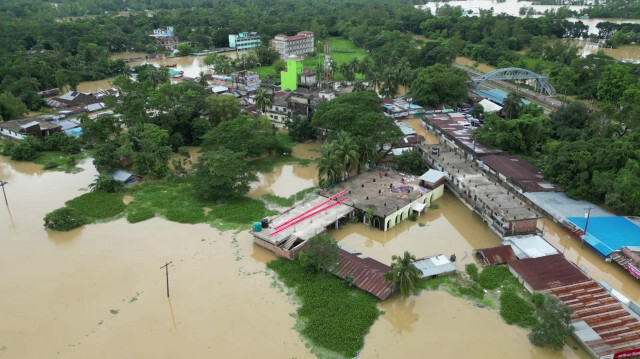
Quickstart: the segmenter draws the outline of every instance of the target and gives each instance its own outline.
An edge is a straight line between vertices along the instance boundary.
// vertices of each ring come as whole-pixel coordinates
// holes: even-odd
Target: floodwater
[[[318,186],[318,173],[315,165],[311,164],[307,166],[303,166],[298,164],[287,164],[276,168],[272,172],[266,173],[257,173],[258,181],[251,183],[251,189],[247,196],[254,198],[259,198],[263,195],[268,193],[281,197],[287,198],[307,188]]]
[[[203,62],[204,56],[167,57],[159,60],[148,60],[144,59],[147,53],[139,52],[129,52],[127,53],[116,53],[109,55],[112,59],[135,58],[143,58],[141,61],[128,63],[131,67],[146,64],[152,64],[156,66],[164,66],[174,64],[177,66],[171,69],[179,70],[184,72],[184,76],[189,77],[198,78],[201,71],[209,73],[208,67]],[[77,91],[82,92],[95,92],[101,90],[112,88],[113,77],[105,80],[81,82],[77,87]],[[218,54],[234,59],[250,51],[246,50],[236,51],[220,53]]]
[[[10,208],[0,207],[0,272],[0,295],[3,304],[0,310],[0,357],[5,358],[86,358],[90,357],[119,358],[135,356],[159,357],[259,357],[267,353],[274,358],[313,358],[293,328],[295,306],[282,291],[271,286],[272,278],[265,274],[264,262],[274,257],[260,248],[255,248],[247,232],[238,233],[236,240],[231,232],[222,233],[206,225],[184,225],[157,218],[133,225],[122,219],[109,223],[85,226],[70,232],[46,231],[41,224],[44,215],[85,191],[97,173],[89,160],[80,164],[84,171],[72,174],[42,170],[40,165],[12,161],[0,156],[0,178],[10,183],[6,187]],[[169,268],[171,302],[166,298],[165,271],[159,268],[168,261],[173,261]]]
[[[294,328],[296,306],[273,280],[263,264],[275,258],[273,254],[253,244],[248,232],[221,232],[206,225],[184,225],[157,218],[131,225],[124,218],[113,222],[85,226],[70,232],[47,231],[41,226],[44,215],[85,191],[97,173],[89,160],[81,162],[82,172],[73,174],[42,170],[41,165],[12,161],[0,155],[0,179],[10,182],[6,187],[10,208],[0,208],[0,269],[0,294],[3,304],[0,315],[0,358],[84,358],[96,356],[118,358],[135,356],[166,357],[226,357],[313,358]],[[370,330],[360,358],[418,357],[428,351],[431,356],[493,358],[499,352],[515,358],[589,358],[586,352],[573,342],[560,353],[535,347],[528,342],[526,330],[504,324],[495,310],[477,308],[470,302],[436,291],[404,299],[396,295],[378,306],[385,312]],[[346,224],[338,231],[332,231],[339,241],[385,263],[390,263],[391,255],[408,250],[418,257],[441,253],[457,255],[456,268],[474,262],[471,249],[500,245],[500,240],[481,220],[447,191],[437,202],[439,209],[430,209],[415,222],[406,221],[386,232],[372,229],[362,224]],[[570,240],[566,247],[566,257],[585,266],[595,279],[603,279],[635,301],[640,297],[639,285],[626,273]],[[278,181],[291,187],[304,179],[296,179],[300,172],[284,165],[275,171],[281,175],[263,189],[280,193]],[[545,224],[546,238],[559,249],[565,232],[547,220]],[[320,143],[311,143],[295,147],[294,155],[312,157]],[[162,266],[169,261],[170,301],[166,298],[166,277]],[[307,176],[316,177],[315,168]]]
[[[417,134],[423,136],[426,144],[438,144],[439,142],[436,136],[429,132],[426,128],[422,119],[418,118],[410,118],[402,121],[407,123],[415,130]]]
[[[464,57],[456,57],[455,62],[456,63],[464,66],[473,67],[478,70],[479,71],[486,73],[490,72],[497,69],[493,67],[483,63],[478,62],[474,60]],[[474,64],[478,64],[478,66],[474,67]]]
[[[627,62],[640,63],[640,46],[635,45],[633,46],[622,46],[618,48],[610,48],[598,47],[598,45],[591,42],[587,40],[573,40],[573,43],[577,46],[581,48],[580,52],[583,57],[586,57],[588,55],[597,53],[599,51],[603,51],[607,55],[615,59]]]
[[[459,6],[464,10],[472,10],[471,16],[478,15],[480,10],[488,10],[492,8],[494,9],[494,14],[504,13],[513,16],[519,16],[520,7],[533,7],[536,12],[543,12],[547,10],[556,10],[563,6],[557,5],[532,5],[532,1],[527,1],[507,0],[503,2],[500,2],[496,0],[473,0],[463,1],[457,0],[444,3],[440,2],[430,2],[424,5],[416,5],[416,8],[425,9],[430,9],[433,14],[435,14],[437,8],[446,5],[455,7]],[[587,6],[576,6],[572,5],[567,7],[572,10],[578,11],[589,7]]]

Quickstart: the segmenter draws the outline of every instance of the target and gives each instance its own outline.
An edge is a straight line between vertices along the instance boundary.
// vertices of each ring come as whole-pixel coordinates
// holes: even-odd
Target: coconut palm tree
[[[273,96],[265,90],[261,88],[259,89],[258,89],[254,99],[255,99],[256,106],[258,106],[264,114],[266,108],[271,106],[273,103]]]
[[[353,58],[349,63],[349,66],[351,70],[351,72],[355,74],[358,73],[360,67],[360,63],[357,58]]]
[[[340,131],[334,141],[332,142],[335,146],[336,155],[341,163],[342,169],[344,174],[343,179],[348,177],[350,172],[358,165],[359,161],[358,146],[352,139],[346,131]]]
[[[508,119],[513,119],[518,117],[523,105],[522,102],[523,97],[519,94],[514,92],[510,92],[504,100],[502,112],[504,117]]]
[[[399,290],[403,297],[407,297],[413,294],[417,294],[420,289],[420,280],[419,276],[420,272],[413,263],[417,259],[407,251],[405,251],[403,256],[392,255],[392,260],[391,269],[389,272],[385,273],[383,277],[385,281],[392,281],[395,290]]]
[[[358,72],[362,74],[367,78],[368,78],[373,67],[373,65],[369,57],[365,58],[360,62]]]
[[[359,160],[358,163],[358,173],[360,173],[362,164],[371,163],[377,163],[378,159],[378,156],[375,145],[372,141],[368,139],[364,139],[359,142],[358,147]]]
[[[363,92],[367,90],[367,86],[365,85],[364,81],[360,79],[356,79],[353,83],[353,92]]]
[[[316,158],[316,163],[318,171],[318,177],[321,182],[325,176],[328,183],[335,183],[339,181],[341,176],[342,170],[342,163],[339,159],[337,155],[335,146],[333,143],[329,143],[322,146],[320,150],[320,157]]]

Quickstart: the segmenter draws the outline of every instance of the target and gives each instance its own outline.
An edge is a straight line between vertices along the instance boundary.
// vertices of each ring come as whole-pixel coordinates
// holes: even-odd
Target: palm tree
[[[350,172],[358,165],[359,161],[358,146],[351,138],[347,132],[342,131],[337,134],[336,139],[332,142],[335,146],[335,151],[338,158],[341,163],[342,169],[344,173],[344,177],[342,178],[347,178]]]
[[[419,276],[420,272],[413,263],[417,259],[407,251],[405,251],[403,256],[392,255],[393,262],[391,265],[391,269],[389,272],[385,273],[383,277],[385,281],[390,281],[394,284],[394,289],[398,289],[403,297],[407,297],[413,294],[417,294],[420,289],[420,280]]]
[[[371,140],[365,139],[358,144],[358,153],[359,157],[358,166],[358,174],[361,170],[361,164],[372,163],[377,163],[378,157],[375,144]]]
[[[353,58],[349,63],[349,66],[352,73],[358,73],[360,67],[360,63],[357,58]]]
[[[318,171],[318,176],[320,181],[326,176],[327,181],[330,183],[335,183],[339,181],[342,171],[342,164],[338,157],[336,153],[335,145],[333,143],[329,143],[322,146],[320,150],[320,157],[316,158],[316,163]]]
[[[266,107],[270,107],[273,103],[273,98],[271,94],[270,94],[265,90],[261,88],[259,90],[258,88],[255,98],[255,102],[256,104],[264,114]]]
[[[356,79],[353,83],[353,92],[363,92],[367,90],[367,88],[363,80],[359,79]]]
[[[367,78],[371,71],[373,67],[373,65],[369,57],[365,58],[360,62],[358,72],[362,74]]]
[[[517,118],[523,106],[522,101],[523,97],[519,94],[514,92],[510,92],[504,100],[502,112],[504,117],[508,119],[512,119]]]

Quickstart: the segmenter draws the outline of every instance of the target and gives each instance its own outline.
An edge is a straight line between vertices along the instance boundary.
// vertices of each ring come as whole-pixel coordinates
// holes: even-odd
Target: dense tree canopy
[[[425,68],[419,73],[417,78],[411,84],[411,91],[414,101],[421,105],[430,105],[435,106],[441,104],[450,104],[452,105],[464,102],[468,99],[468,90],[470,87],[468,75],[464,70],[446,66],[439,63]]]

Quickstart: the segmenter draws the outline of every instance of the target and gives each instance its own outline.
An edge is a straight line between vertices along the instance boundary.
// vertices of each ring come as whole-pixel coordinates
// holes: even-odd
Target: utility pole
[[[167,295],[168,299],[170,297],[169,293],[169,289],[168,272],[168,265],[172,264],[172,260],[171,262],[166,262],[166,264],[164,266],[160,267],[160,269],[165,268],[166,275],[166,279]]]
[[[8,208],[8,203],[6,194],[4,186],[5,185],[9,183],[1,180],[0,181],[0,187],[2,187],[4,197],[6,205]]]
[[[590,212],[593,207],[584,208],[588,211],[587,212],[585,215],[586,220],[585,225],[584,233],[582,237],[582,240],[581,249],[583,248],[585,240],[586,240],[587,230],[590,216]]]

